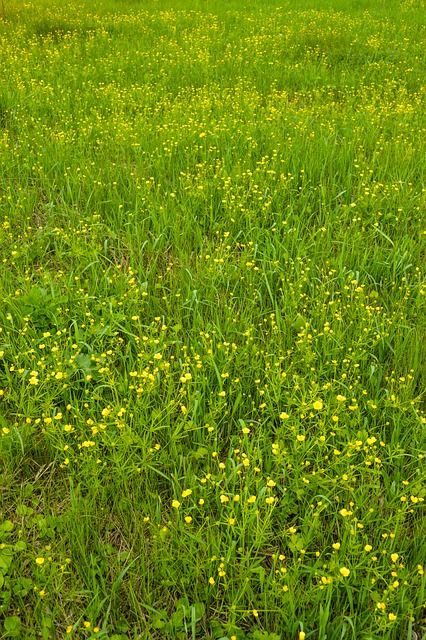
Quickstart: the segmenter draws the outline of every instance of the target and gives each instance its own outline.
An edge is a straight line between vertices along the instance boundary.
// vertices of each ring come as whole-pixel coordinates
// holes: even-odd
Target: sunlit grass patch
[[[419,640],[425,623],[425,331],[425,137],[422,2],[367,7],[360,3],[255,4],[121,3],[6,3],[7,20],[1,27],[3,85],[0,97],[0,431],[1,435],[0,614],[2,638],[222,638],[242,640],[377,638]]]

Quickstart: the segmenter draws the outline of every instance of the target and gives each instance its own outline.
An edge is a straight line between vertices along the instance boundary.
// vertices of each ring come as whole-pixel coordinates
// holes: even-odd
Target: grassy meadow
[[[0,637],[22,639],[420,640],[426,627],[425,435],[426,431],[426,6],[421,0],[262,0],[103,0],[6,0],[0,41]]]

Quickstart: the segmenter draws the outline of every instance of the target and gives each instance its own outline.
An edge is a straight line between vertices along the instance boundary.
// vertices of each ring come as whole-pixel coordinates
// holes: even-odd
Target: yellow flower
[[[321,411],[323,407],[323,403],[322,400],[319,399],[313,403],[313,408],[319,411],[320,409]]]
[[[255,609],[253,609],[252,614],[253,612],[253,616],[257,618],[258,616],[259,615],[257,610]]]
[[[187,516],[184,518],[186,523],[189,524],[192,522],[192,518],[191,516]]]
[[[348,577],[350,573],[350,570],[348,568],[344,567],[342,567],[341,569],[340,567],[340,572],[343,577]]]
[[[222,504],[227,502],[229,501],[229,497],[223,494],[221,495],[220,496],[220,500]]]
[[[368,544],[366,545],[365,545],[364,549],[366,550],[364,551],[370,552],[372,550],[372,546]]]
[[[41,565],[45,562],[45,558],[43,557],[37,557],[35,561],[37,563],[35,564]]]
[[[71,633],[73,629],[73,627],[74,626],[71,625],[67,626],[66,631],[67,634]]]
[[[383,602],[378,602],[376,606],[377,606],[377,608],[381,610],[385,610],[386,606],[387,605]]]
[[[281,418],[279,419],[285,420],[289,418],[289,414],[285,413],[287,412],[282,412],[279,417]]]
[[[388,616],[390,621],[392,621],[392,622],[396,620],[397,616],[393,613],[389,613]]]
[[[399,555],[397,553],[393,553],[392,555],[391,553],[391,559],[393,563],[396,563],[398,561]]]
[[[342,395],[340,395],[340,394],[336,396],[337,401],[340,402],[344,402],[346,401],[346,397]]]
[[[306,636],[305,632],[304,631],[300,631],[299,634],[298,639],[301,640],[305,640]]]
[[[341,517],[345,517],[351,515],[352,515],[352,511],[349,511],[344,508],[343,508],[338,512],[343,516]]]
[[[182,498],[184,498],[190,496],[192,494],[192,490],[191,489],[187,489],[182,492]]]
[[[176,509],[178,509],[180,506],[180,502],[177,500],[173,500],[172,503],[172,507]]]
[[[338,542],[332,544],[333,549],[338,550],[339,550],[341,546],[342,545]]]
[[[254,503],[256,500],[256,496],[252,495],[248,498],[247,502],[250,504]]]
[[[302,434],[298,434],[296,437],[296,438],[298,442],[302,442],[305,441],[306,437],[306,436]]]
[[[215,581],[213,577],[210,577],[209,580],[210,585],[214,585],[215,583]]]

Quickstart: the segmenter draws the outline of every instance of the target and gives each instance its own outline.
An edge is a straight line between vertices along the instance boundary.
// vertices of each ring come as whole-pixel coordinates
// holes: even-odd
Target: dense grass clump
[[[425,500],[426,214],[425,5],[419,0],[260,2],[165,0],[18,1],[5,3],[6,19],[0,26],[0,466],[0,637],[7,638],[294,640],[420,640],[425,623]]]

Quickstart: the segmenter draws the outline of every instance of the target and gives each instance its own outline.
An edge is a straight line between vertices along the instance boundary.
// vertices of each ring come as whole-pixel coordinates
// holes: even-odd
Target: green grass
[[[303,640],[420,640],[425,623],[425,498],[426,219],[425,5],[420,1],[303,0],[296,2],[213,0],[30,2],[8,0],[0,34],[0,485],[0,637],[5,638]]]

